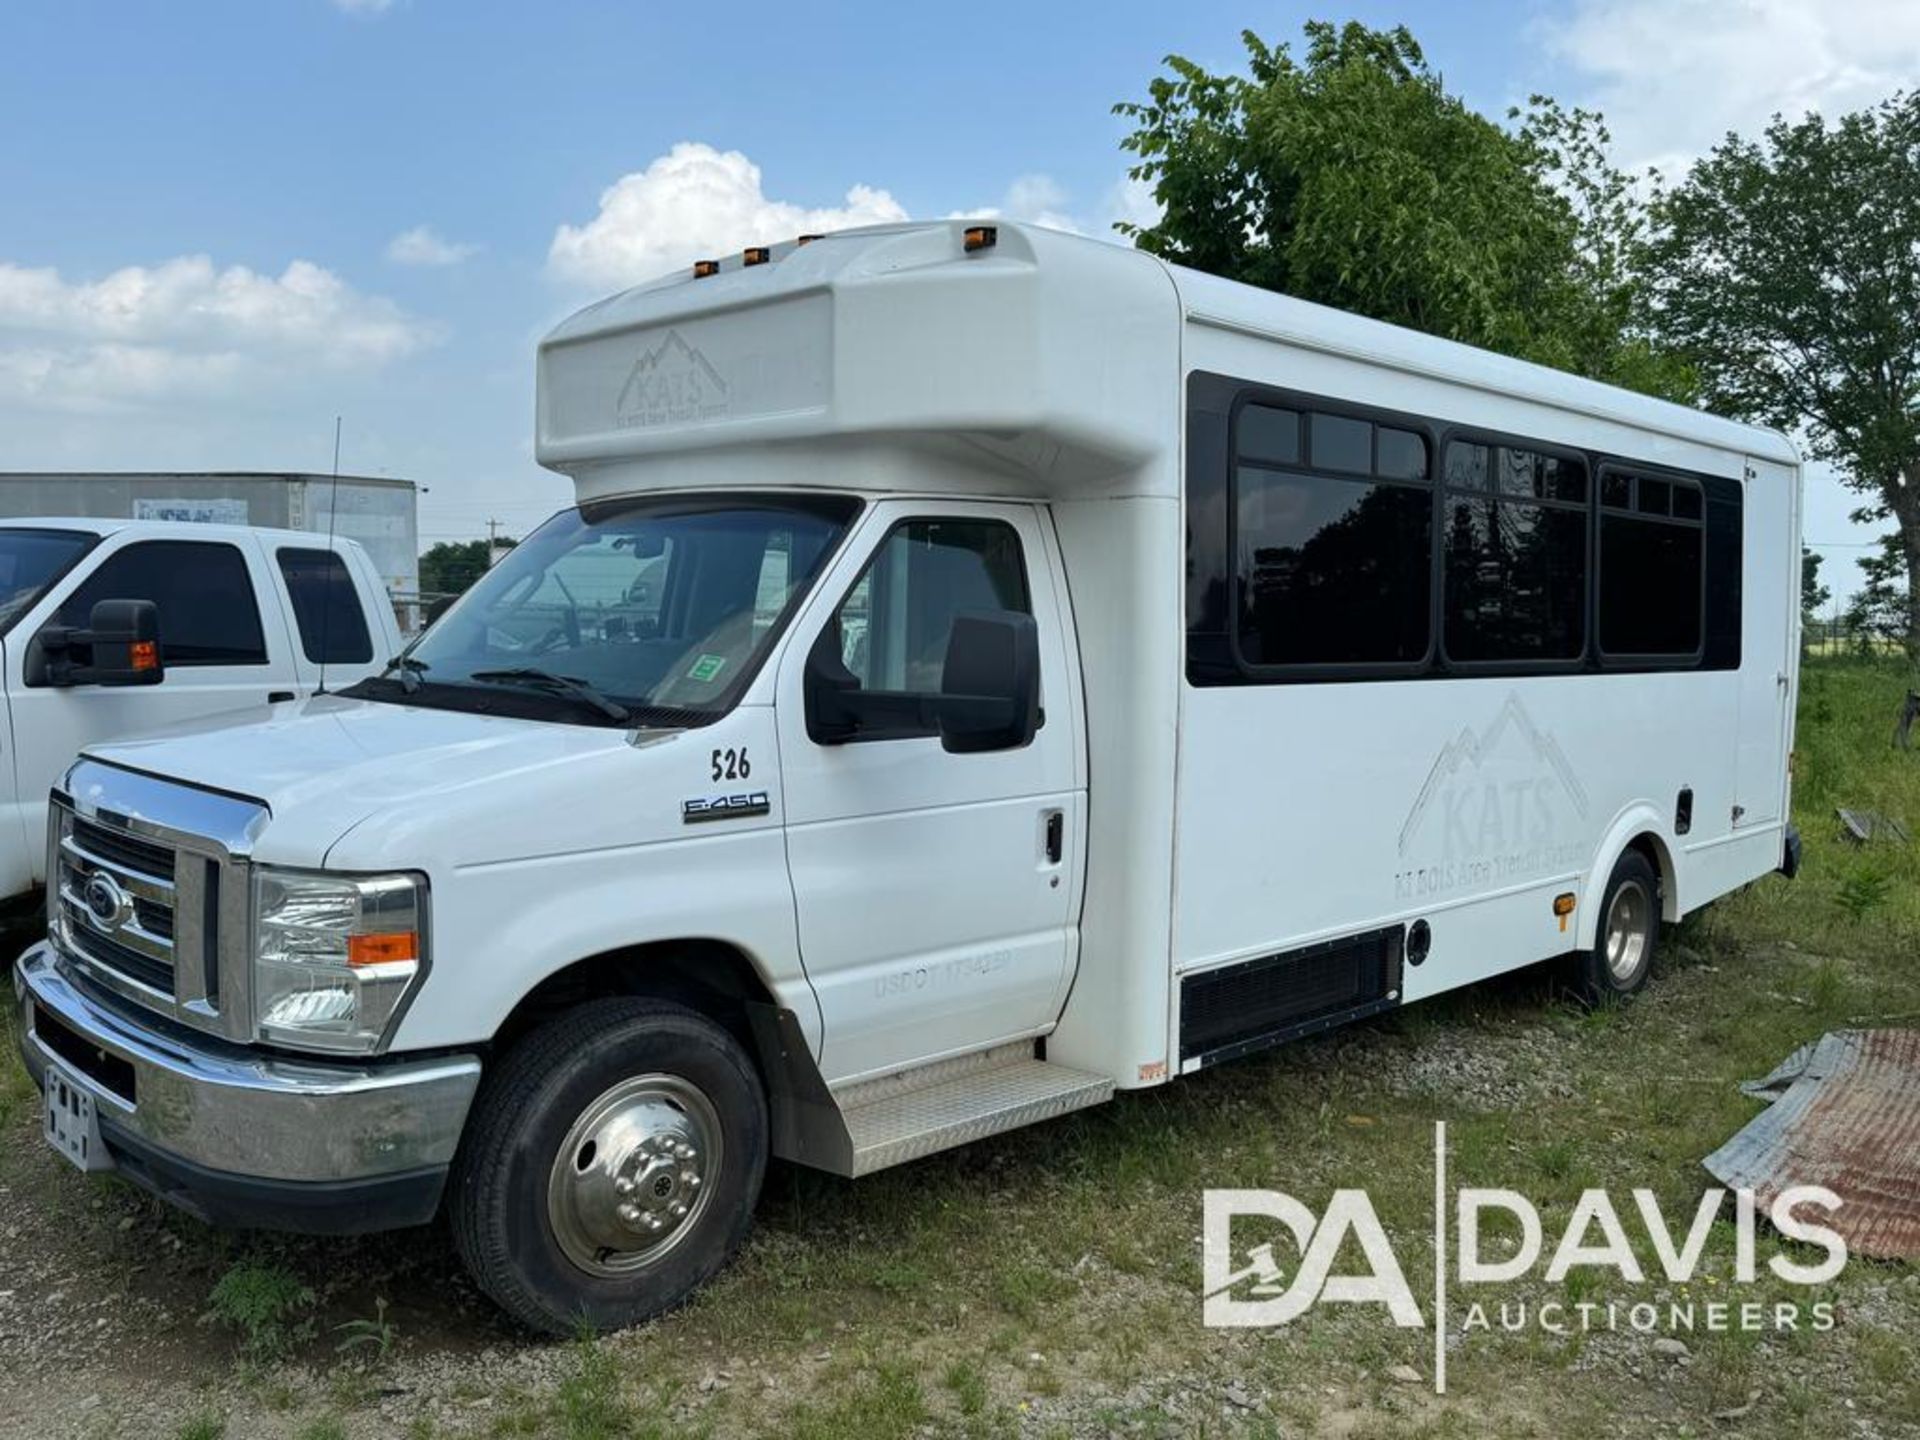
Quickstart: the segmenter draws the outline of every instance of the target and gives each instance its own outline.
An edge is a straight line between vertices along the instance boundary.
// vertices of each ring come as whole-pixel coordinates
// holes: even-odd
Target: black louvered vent
[[[1309,1033],[1382,1009],[1398,1000],[1405,928],[1398,925],[1187,976],[1181,986],[1181,1059],[1217,1060]]]

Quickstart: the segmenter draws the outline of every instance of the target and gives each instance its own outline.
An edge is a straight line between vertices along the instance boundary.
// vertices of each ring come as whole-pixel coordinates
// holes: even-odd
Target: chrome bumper
[[[446,1167],[454,1155],[481,1070],[476,1056],[456,1056],[374,1065],[271,1057],[193,1036],[175,1027],[150,1028],[74,984],[52,946],[42,941],[23,954],[14,966],[21,1053],[37,1084],[50,1063],[92,1093],[104,1133],[122,1132],[153,1150],[201,1169],[274,1181],[336,1183]],[[37,1032],[42,1011],[69,1034],[50,1044]]]

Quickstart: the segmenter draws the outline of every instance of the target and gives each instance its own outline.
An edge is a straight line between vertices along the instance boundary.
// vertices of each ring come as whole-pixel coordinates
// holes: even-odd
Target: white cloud
[[[0,398],[92,407],[183,393],[215,393],[309,370],[362,370],[396,360],[434,341],[435,329],[381,297],[362,294],[322,266],[296,259],[276,278],[237,265],[218,270],[207,256],[182,256],[151,266],[129,266],[96,281],[68,281],[52,268],[31,269],[0,261]]]
[[[1909,0],[1576,0],[1568,18],[1542,24],[1548,50],[1588,79],[1590,89],[1576,98],[1603,111],[1614,133],[1618,157],[1633,169],[1654,165],[1671,175],[1717,143],[1730,129],[1752,134],[1777,110],[1794,119],[1814,109],[1830,116],[1871,104],[1920,79],[1920,6]]]
[[[1068,193],[1053,177],[1042,173],[1029,173],[1018,177],[1011,183],[999,203],[954,211],[948,218],[1004,218],[1080,234],[1088,233],[1087,225],[1067,211]]]
[[[1163,215],[1162,207],[1154,196],[1150,182],[1123,175],[1109,190],[1104,201],[1103,233],[1114,234],[1112,227],[1117,221],[1147,227],[1157,224]]]
[[[560,225],[549,249],[549,270],[566,281],[603,288],[634,284],[704,256],[724,256],[754,243],[770,243],[797,235],[907,219],[907,212],[887,191],[856,183],[839,206],[811,207],[766,196],[759,167],[738,151],[721,152],[704,143],[682,142],[641,170],[623,176],[601,194],[598,215],[581,226]]]
[[[428,225],[422,224],[395,235],[386,248],[387,258],[397,263],[417,266],[440,267],[456,265],[475,255],[480,247],[475,244],[450,241],[439,235]]]

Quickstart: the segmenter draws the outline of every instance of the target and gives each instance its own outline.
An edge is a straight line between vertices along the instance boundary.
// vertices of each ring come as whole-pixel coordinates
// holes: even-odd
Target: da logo
[[[1316,1303],[1375,1303],[1384,1305],[1397,1327],[1422,1328],[1425,1323],[1373,1206],[1364,1190],[1337,1190],[1320,1218],[1292,1196],[1268,1190],[1210,1190],[1205,1191],[1203,1238],[1204,1324],[1216,1327],[1256,1327],[1283,1324],[1304,1314]],[[1276,1260],[1271,1242],[1249,1248],[1247,1265],[1235,1270],[1231,1227],[1235,1217],[1259,1217],[1277,1223],[1290,1233],[1301,1259],[1290,1281]],[[1333,1273],[1334,1265],[1350,1235],[1368,1267],[1363,1273]]]

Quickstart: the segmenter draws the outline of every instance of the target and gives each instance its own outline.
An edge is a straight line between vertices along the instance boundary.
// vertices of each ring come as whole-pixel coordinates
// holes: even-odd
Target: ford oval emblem
[[[103,932],[120,928],[132,915],[132,901],[120,884],[109,874],[103,871],[96,871],[87,880],[81,892],[81,898],[91,922]]]

